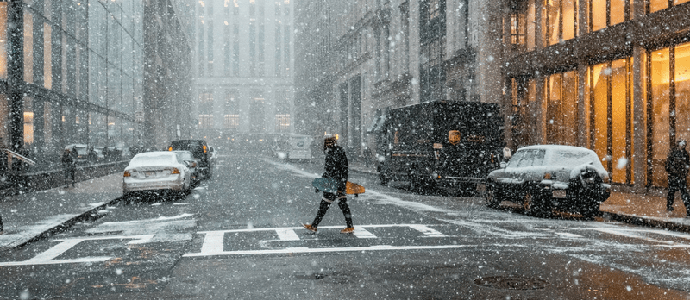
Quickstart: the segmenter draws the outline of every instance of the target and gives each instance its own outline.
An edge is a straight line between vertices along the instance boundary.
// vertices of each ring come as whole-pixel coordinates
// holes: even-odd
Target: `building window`
[[[212,92],[208,91],[204,91],[199,94],[199,102],[198,109],[200,114],[209,115],[213,114],[213,102],[214,104],[213,96]]]
[[[199,115],[199,124],[198,128],[201,129],[209,129],[213,128],[213,116],[211,115]]]
[[[280,77],[281,73],[281,56],[282,58],[281,44],[282,38],[281,40],[280,22],[276,21],[275,26],[275,77]]]
[[[239,102],[237,96],[239,92],[236,90],[231,90],[226,92],[225,97],[225,101],[223,110],[224,116],[224,128],[229,129],[239,129]]]
[[[28,10],[24,10],[23,23],[24,23],[23,34],[23,47],[24,81],[28,83],[34,83],[34,76],[33,72],[34,68],[33,33],[34,32],[33,27],[33,16]]]
[[[254,21],[250,21],[249,28],[249,49],[250,59],[249,63],[250,67],[250,77],[254,77],[256,73],[256,63],[257,65],[256,56],[256,38],[255,34],[256,32],[255,23]]]
[[[214,29],[213,22],[209,20],[208,29],[208,34],[207,59],[208,67],[207,71],[208,77],[214,77],[213,70],[214,54],[213,50],[214,36]],[[209,4],[210,6],[210,1]]]
[[[229,77],[231,74],[231,65],[230,36],[230,32],[229,28],[228,21],[225,21],[225,26],[223,26],[223,70],[224,76]]]
[[[204,77],[204,67],[206,64],[206,60],[204,48],[205,48],[205,42],[204,38],[205,34],[204,29],[204,21],[203,16],[200,16],[198,26],[198,53],[197,53],[199,61],[198,66],[197,64],[199,77]],[[203,6],[201,10],[203,12]]]
[[[546,119],[546,143],[577,146],[577,135],[579,131],[577,124],[577,95],[578,87],[577,72],[570,72],[554,74],[547,77],[547,83],[545,87]]]
[[[233,53],[232,57],[233,63],[233,73],[236,77],[240,76],[239,69],[239,60],[240,52],[239,54],[240,49],[239,40],[239,28],[238,24],[234,24],[233,37],[234,40],[233,45]]]
[[[7,29],[7,20],[8,16],[7,13],[8,2],[0,2],[0,78],[7,78],[7,56],[8,58],[7,49],[8,44]]]
[[[288,114],[283,114],[281,115],[276,115],[276,125],[275,129],[276,133],[285,133],[290,131],[290,115]]]
[[[589,67],[587,82],[587,87],[589,118],[590,146],[603,161],[603,165],[612,175],[612,181],[616,183],[631,184],[633,177],[631,159],[633,155],[633,144],[634,128],[632,124],[633,119],[632,80],[632,58],[627,58],[604,63]]]

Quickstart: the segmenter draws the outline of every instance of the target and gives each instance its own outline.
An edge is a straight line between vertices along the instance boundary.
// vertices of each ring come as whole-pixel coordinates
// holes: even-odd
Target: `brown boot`
[[[317,227],[313,226],[309,224],[303,224],[303,227],[308,230],[314,233],[318,232],[317,231]]]
[[[352,227],[348,227],[343,229],[339,232],[342,234],[353,234],[354,232],[354,228]]]

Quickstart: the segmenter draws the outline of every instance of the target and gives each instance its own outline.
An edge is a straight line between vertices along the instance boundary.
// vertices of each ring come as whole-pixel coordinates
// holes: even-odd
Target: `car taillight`
[[[171,145],[168,149],[168,151],[173,151],[173,147]]]
[[[205,145],[204,144],[203,149],[204,153],[207,153],[207,146]]]
[[[131,175],[129,171],[126,171],[123,173],[123,177],[131,177]]]
[[[543,177],[543,179],[551,179],[552,177],[551,173],[546,172]]]
[[[180,172],[178,168],[173,168],[172,170],[172,174],[180,174]]]

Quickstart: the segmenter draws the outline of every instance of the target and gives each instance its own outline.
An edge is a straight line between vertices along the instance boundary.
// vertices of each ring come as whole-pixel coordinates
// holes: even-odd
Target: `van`
[[[311,146],[313,139],[310,135],[304,135],[294,134],[289,136],[289,140],[288,159],[295,159],[293,160],[302,159],[312,159]]]

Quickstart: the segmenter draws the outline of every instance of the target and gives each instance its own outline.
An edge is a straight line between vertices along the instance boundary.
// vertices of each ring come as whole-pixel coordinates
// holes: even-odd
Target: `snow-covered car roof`
[[[606,172],[597,154],[590,149],[582,147],[559,145],[536,145],[519,148],[517,152],[533,150],[545,150],[545,155],[543,159],[543,166],[564,167],[577,167],[586,164],[590,164],[598,170],[602,174]]]
[[[180,165],[176,158],[176,154],[174,152],[164,151],[153,152],[141,153],[137,154],[129,163],[129,167],[144,166],[165,166]]]

